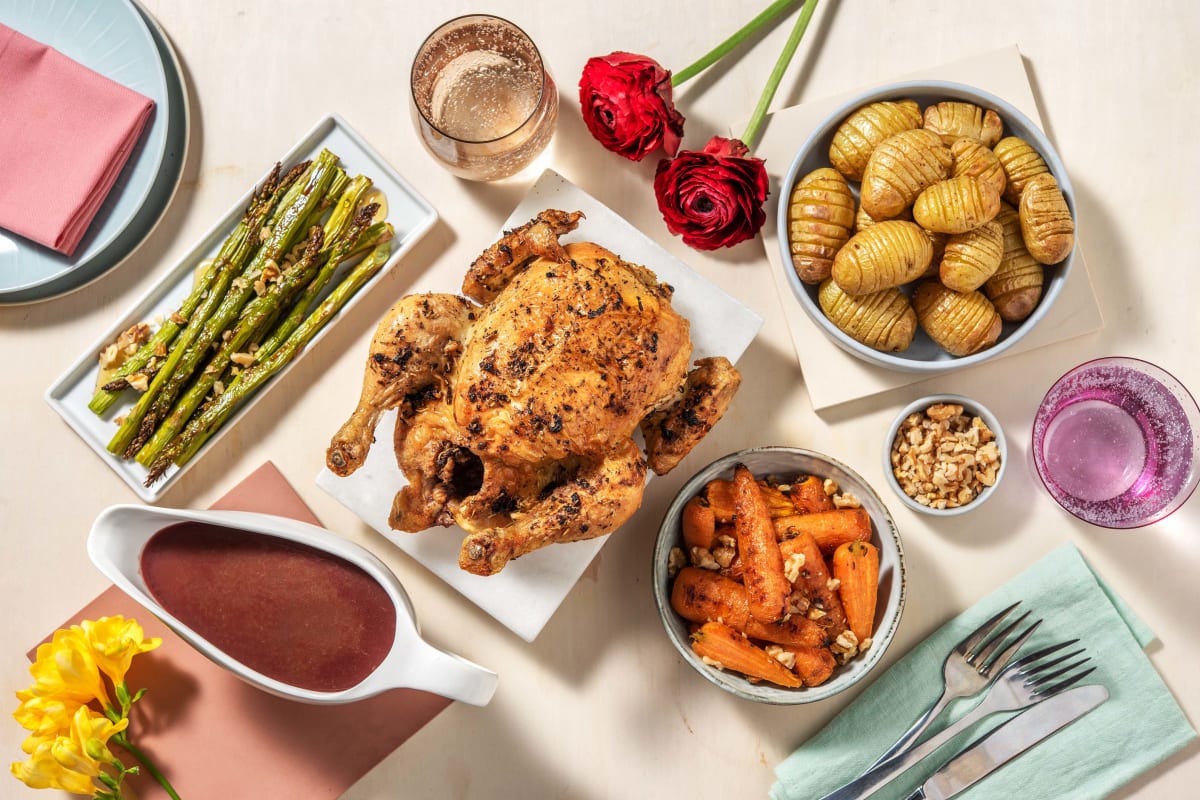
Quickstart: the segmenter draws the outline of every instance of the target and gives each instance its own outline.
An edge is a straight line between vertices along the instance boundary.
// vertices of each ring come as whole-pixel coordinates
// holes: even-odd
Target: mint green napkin
[[[823,729],[777,766],[772,800],[814,800],[855,777],[881,753],[942,693],[942,661],[955,645],[992,615],[1020,599],[1022,608],[1045,620],[1022,652],[1070,638],[1079,638],[1097,668],[1083,682],[1104,684],[1112,695],[1104,704],[959,795],[962,800],[1019,797],[1023,800],[1103,797],[1177,751],[1197,735],[1142,650],[1155,635],[1093,571],[1073,544],[1062,546],[938,630],[885,672]],[[871,797],[881,800],[901,799],[927,779],[955,750],[944,748]],[[997,713],[980,724],[977,732],[993,728],[1010,716]],[[949,711],[957,718],[975,703],[964,700],[952,704]]]

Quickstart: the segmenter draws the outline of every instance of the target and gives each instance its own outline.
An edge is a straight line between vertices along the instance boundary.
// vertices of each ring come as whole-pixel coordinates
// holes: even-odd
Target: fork
[[[930,738],[874,767],[863,775],[824,796],[821,800],[857,800],[870,796],[892,779],[929,755],[967,728],[985,717],[998,712],[1024,709],[1067,689],[1094,671],[1095,667],[1079,670],[1091,657],[1064,664],[1084,652],[1083,647],[1048,661],[1042,660],[1079,641],[1074,639],[1046,647],[1012,662],[1001,671],[982,701],[961,718]]]
[[[867,771],[909,749],[952,700],[976,695],[988,686],[1011,661],[1020,648],[1040,624],[1040,620],[1034,622],[1000,653],[995,654],[996,650],[1028,616],[1028,611],[995,635],[991,635],[1018,605],[1019,601],[989,619],[960,642],[947,656],[943,665],[944,687],[942,696],[920,716],[913,725],[868,767]]]

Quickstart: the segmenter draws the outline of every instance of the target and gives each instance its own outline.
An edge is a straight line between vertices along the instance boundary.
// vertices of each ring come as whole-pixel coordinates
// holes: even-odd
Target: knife
[[[1102,685],[1087,685],[1067,690],[1038,703],[1003,724],[945,764],[904,800],[947,800],[990,774],[1051,735],[1093,710],[1108,699],[1110,692]]]

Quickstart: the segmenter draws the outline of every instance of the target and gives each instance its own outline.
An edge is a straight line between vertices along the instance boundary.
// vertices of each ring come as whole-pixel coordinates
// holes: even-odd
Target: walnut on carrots
[[[670,603],[675,613],[692,624],[692,649],[709,667],[739,673],[752,683],[765,681],[789,688],[816,686],[828,680],[839,667],[870,647],[878,589],[878,551],[872,543],[871,518],[852,495],[841,491],[834,481],[816,476],[797,476],[789,482],[756,475],[739,463],[730,478],[712,480],[684,505],[680,530],[683,546],[674,551]]]

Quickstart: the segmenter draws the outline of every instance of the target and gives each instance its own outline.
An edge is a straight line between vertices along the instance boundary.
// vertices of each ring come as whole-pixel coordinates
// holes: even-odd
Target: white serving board
[[[395,418],[394,410],[381,419],[375,443],[362,467],[344,479],[325,469],[316,477],[317,484],[398,547],[526,641],[533,641],[609,537],[552,545],[510,562],[499,574],[484,577],[465,572],[458,567],[459,550],[466,533],[458,527],[432,529],[416,534],[394,531],[386,524],[394,495],[407,482],[397,466],[391,444]],[[692,322],[693,359],[721,354],[735,363],[762,327],[762,318],[671,255],[606,206],[551,170],[545,171],[501,227],[507,230],[528,221],[543,209],[581,210],[586,216],[577,230],[563,237],[562,241],[596,241],[626,260],[652,268],[660,280],[674,286],[673,307]],[[494,238],[478,242],[480,252],[501,235],[498,230]],[[457,293],[459,286],[445,286],[447,292]]]
[[[341,158],[341,165],[349,175],[364,174],[387,196],[388,220],[396,230],[390,259],[372,279],[368,281],[302,352],[246,401],[182,468],[173,467],[152,487],[143,486],[148,470],[136,461],[118,459],[105,448],[117,428],[112,419],[125,413],[135,401],[134,392],[128,392],[103,415],[99,417],[86,407],[93,396],[98,372],[97,354],[133,323],[169,316],[189,293],[196,264],[215,255],[241,218],[253,192],[269,174],[269,168],[187,254],[122,317],[103,333],[46,391],[45,400],[114,471],[146,502],[156,502],[175,480],[219,442],[262,394],[270,390],[293,365],[372,288],[437,221],[437,212],[404,178],[347,123],[335,114],[322,119],[280,160],[285,170],[327,148]],[[336,276],[326,291],[331,291],[337,282]]]

